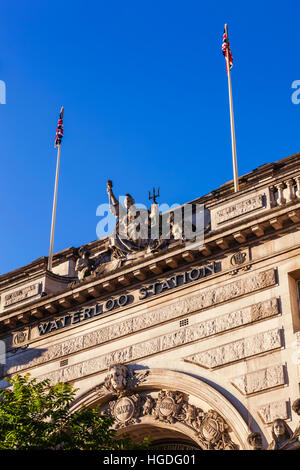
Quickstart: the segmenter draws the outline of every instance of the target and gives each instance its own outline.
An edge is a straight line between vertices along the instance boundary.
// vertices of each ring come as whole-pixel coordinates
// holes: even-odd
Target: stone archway
[[[77,399],[74,405],[74,409],[83,404],[90,406],[100,404],[102,412],[115,418],[115,426],[119,435],[128,434],[133,438],[144,436],[152,433],[153,442],[163,442],[171,444],[198,446],[202,449],[249,449],[247,442],[248,428],[241,415],[231,403],[221,394],[212,387],[198,379],[187,374],[163,369],[137,370],[122,364],[112,364],[103,383]]]
[[[158,425],[154,425],[148,422],[149,423],[140,423],[136,425],[125,428],[119,433],[121,437],[123,433],[129,434],[132,439],[137,442],[141,441],[145,438],[150,436],[151,440],[150,449],[180,450],[201,450],[201,448],[196,441],[185,434],[169,427],[164,428]]]

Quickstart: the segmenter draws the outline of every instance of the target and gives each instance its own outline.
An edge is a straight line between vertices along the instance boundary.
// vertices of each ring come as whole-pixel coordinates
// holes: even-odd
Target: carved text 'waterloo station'
[[[138,299],[137,299],[131,294],[123,294],[115,298],[110,298],[104,302],[86,307],[74,312],[69,313],[47,322],[43,322],[38,325],[39,334],[43,335],[71,325],[73,325],[91,318],[124,306],[131,304],[136,300],[143,300],[151,296],[160,294],[166,291],[200,279],[216,272],[221,268],[219,263],[212,262],[212,263],[195,268],[189,271],[174,275],[168,279],[159,282],[155,282],[150,285],[141,287],[138,292]]]

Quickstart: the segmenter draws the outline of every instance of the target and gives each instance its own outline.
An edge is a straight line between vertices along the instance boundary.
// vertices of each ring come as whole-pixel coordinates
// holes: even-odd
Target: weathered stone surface
[[[191,334],[188,335],[194,327],[193,326],[143,342],[139,343],[90,360],[85,361],[75,366],[66,367],[62,372],[67,369],[66,375],[71,378],[67,380],[72,380],[104,370],[112,363],[124,363],[137,360],[187,343],[189,338],[191,338]],[[244,344],[236,344],[230,352],[227,352],[226,346],[217,349],[221,350],[216,352],[211,349],[212,353],[205,358],[212,367],[216,367],[216,363],[220,365],[225,363],[224,358],[228,361],[244,359],[246,353],[253,350],[251,344],[253,342],[255,351],[261,352],[280,347],[280,339],[279,330],[272,330],[267,332],[248,338]],[[252,378],[247,376],[246,385],[243,387],[252,387]],[[269,371],[267,375],[269,377],[271,372]],[[240,383],[237,379],[237,387]],[[242,343],[241,341],[235,343]]]
[[[154,354],[161,351],[160,342],[161,337],[159,337],[140,343],[136,344],[132,346],[132,355],[133,359],[142,357]]]
[[[61,348],[61,354],[62,356],[66,355],[79,351],[83,349],[83,336],[78,336],[80,337],[76,337],[62,343]]]
[[[192,325],[143,343],[136,344],[133,349],[132,358],[139,358],[198,340],[257,321],[278,314],[278,303],[276,297],[269,300],[255,304],[243,309]],[[100,329],[79,337],[51,346],[46,350],[29,349],[22,353],[14,355],[6,364],[6,374],[11,374],[33,366],[38,365],[63,356],[107,341],[112,338],[109,337],[109,329],[113,326]],[[117,324],[121,336],[123,321]],[[128,356],[127,347],[122,354],[126,357]],[[257,311],[261,313],[258,315],[252,315]],[[125,360],[118,362],[127,362]]]
[[[272,388],[284,385],[285,384],[284,369],[284,365],[278,364],[273,366],[236,377],[232,379],[232,384],[243,394],[247,395],[266,390]]]
[[[38,294],[40,289],[40,283],[36,283],[30,285],[14,291],[4,296],[4,307],[7,307],[21,301]]]
[[[258,410],[258,412],[266,424],[271,424],[275,419],[279,418],[284,419],[288,419],[289,417],[287,403],[285,400],[282,400],[270,403],[269,403],[260,407]]]
[[[212,369],[218,367],[234,362],[239,361],[252,356],[281,347],[281,337],[279,328],[257,334],[253,336],[214,348],[194,354],[185,358],[186,361],[194,363],[203,367]]]
[[[218,224],[246,214],[255,210],[263,207],[263,195],[257,195],[242,201],[230,206],[228,206],[216,212],[215,219],[216,217],[216,223]]]

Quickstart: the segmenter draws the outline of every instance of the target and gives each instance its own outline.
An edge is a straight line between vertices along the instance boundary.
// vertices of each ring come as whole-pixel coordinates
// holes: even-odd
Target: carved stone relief
[[[215,217],[217,225],[221,223],[243,215],[258,209],[264,207],[263,197],[264,196],[260,194],[247,199],[230,206],[228,206],[223,209],[217,211]]]
[[[4,307],[7,307],[14,304],[27,299],[28,298],[35,296],[39,294],[41,289],[41,283],[35,283],[12,292],[3,296],[4,298],[2,299]]]
[[[214,368],[226,365],[233,362],[240,361],[244,359],[264,352],[273,350],[281,347],[281,330],[277,329],[275,329],[259,333],[253,336],[229,343],[224,345],[191,355],[185,358],[186,362],[191,362],[206,368],[214,369]]]
[[[103,393],[108,392],[118,395],[120,397],[126,395],[141,383],[143,382],[149,373],[149,371],[133,372],[130,368],[123,364],[119,363],[114,363],[109,366],[107,375],[104,382],[103,389]]]
[[[231,380],[232,384],[242,393],[245,395],[248,395],[259,392],[276,387],[285,385],[284,366],[280,364],[278,364],[273,366],[236,377]]]
[[[173,424],[179,417],[181,409],[182,411],[182,407],[184,400],[184,394],[177,391],[172,391],[162,391],[158,393],[158,397],[156,401],[156,405],[153,412],[154,418],[157,420],[167,422]]]
[[[111,379],[111,372],[106,376],[104,385],[100,390],[102,396],[106,389],[109,393],[113,388],[116,398],[107,402],[103,410],[104,414],[115,418],[115,428],[118,429],[124,428],[129,425],[139,423],[143,417],[150,416],[156,421],[172,425],[180,423],[188,427],[194,433],[195,439],[204,449],[225,450],[233,450],[239,448],[231,439],[229,434],[230,430],[226,422],[216,411],[212,410],[204,411],[189,402],[189,398],[183,393],[179,391],[167,390],[161,390],[157,392],[142,392],[138,394],[131,385],[132,379],[136,385],[146,376],[139,373],[130,371],[128,367],[122,364],[115,364],[115,371],[118,371],[119,380],[116,381]]]
[[[278,314],[278,303],[276,297],[275,298],[232,312],[179,329],[156,338],[124,348],[85,362],[83,367],[69,366],[62,370],[50,374],[58,380],[64,376],[80,372],[81,374],[99,370],[104,370],[113,362],[127,362],[131,360],[135,360],[155,353],[162,352],[175,347],[206,338],[213,335],[258,321],[272,316]],[[134,320],[134,318],[92,332],[49,347],[38,356],[36,351],[29,349],[21,354],[16,354],[12,358],[7,360],[5,374],[18,372],[26,368],[38,365],[54,359],[63,357],[64,355],[80,351],[90,346],[100,344],[116,337],[114,331],[118,331],[120,338],[124,332],[123,324]],[[141,323],[134,323],[138,329],[136,331],[146,326],[142,324],[142,318],[151,318],[151,311],[139,316]],[[17,363],[19,357],[20,363]]]
[[[115,426],[116,429],[124,427],[138,422],[138,418],[141,413],[140,404],[140,395],[132,395],[119,398],[115,401],[109,401],[109,408],[107,409],[105,414],[110,415],[116,419]]]

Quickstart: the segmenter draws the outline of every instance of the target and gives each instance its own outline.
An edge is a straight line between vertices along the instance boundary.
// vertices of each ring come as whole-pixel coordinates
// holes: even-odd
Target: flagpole
[[[229,45],[227,28],[227,24],[225,24],[225,32],[226,38],[228,42],[228,47],[226,55],[227,72],[228,78],[229,99],[230,113],[231,132],[232,152],[233,165],[234,181],[234,191],[237,192],[239,191],[238,175],[237,164],[236,143],[235,134],[234,118],[233,107],[232,91],[231,78],[230,64],[229,51]]]
[[[51,227],[50,244],[48,262],[48,271],[52,271],[53,251],[54,238],[55,226],[56,215],[57,197],[58,185],[59,173],[60,161],[61,147],[61,143],[58,143],[57,159],[56,172],[55,182],[54,195],[53,201],[52,218]],[[61,115],[63,118],[64,107],[62,107],[61,110]]]

